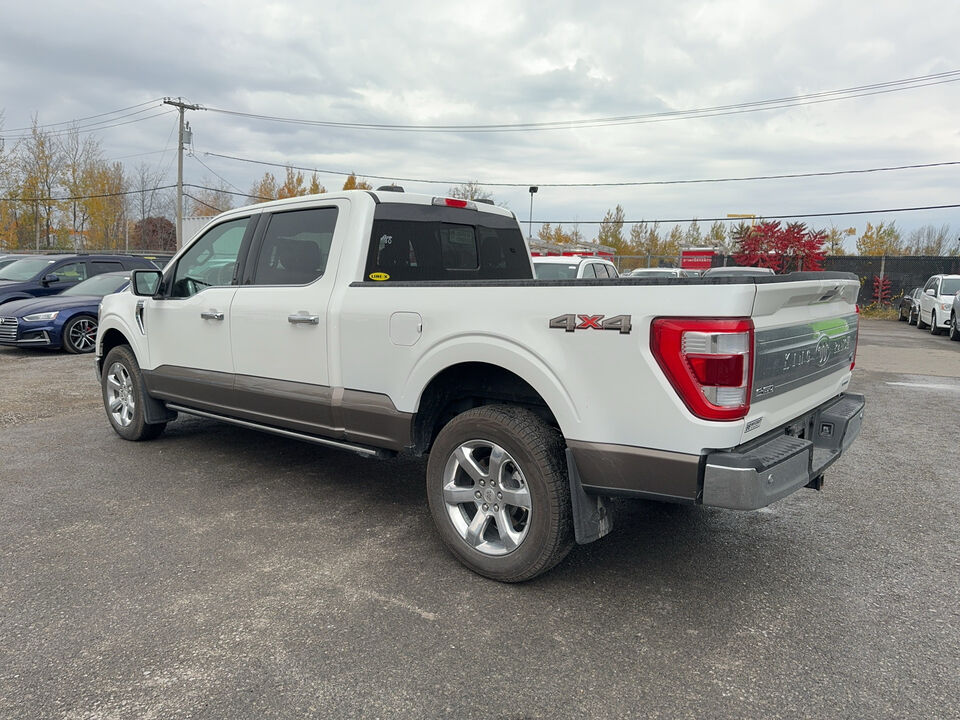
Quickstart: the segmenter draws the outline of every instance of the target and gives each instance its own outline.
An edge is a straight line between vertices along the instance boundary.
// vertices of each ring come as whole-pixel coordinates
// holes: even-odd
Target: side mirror
[[[131,272],[131,290],[135,296],[153,297],[156,293],[163,275],[160,270],[138,269]]]
[[[60,277],[53,273],[49,273],[42,278],[41,282],[45,287],[53,283],[60,281]]]
[[[925,294],[929,296],[934,297],[936,296],[936,293],[934,289],[930,288],[930,289],[925,290]]]

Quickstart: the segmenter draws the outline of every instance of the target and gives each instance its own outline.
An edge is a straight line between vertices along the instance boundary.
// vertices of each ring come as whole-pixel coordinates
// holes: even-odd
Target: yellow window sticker
[[[369,279],[376,281],[384,281],[390,279],[390,275],[386,273],[382,272],[375,272],[368,275]]]

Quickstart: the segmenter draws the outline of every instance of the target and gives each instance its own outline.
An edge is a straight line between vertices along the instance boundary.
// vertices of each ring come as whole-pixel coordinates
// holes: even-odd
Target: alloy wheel
[[[72,346],[79,352],[84,353],[92,351],[94,348],[97,330],[97,322],[90,318],[82,318],[75,321],[70,327],[68,333],[68,339]]]
[[[128,427],[133,421],[136,404],[132,379],[126,367],[121,362],[115,362],[110,367],[106,375],[108,410],[114,422],[121,427]]]
[[[530,526],[531,498],[526,480],[520,467],[514,459],[503,447],[487,440],[471,440],[459,445],[449,458],[444,471],[442,492],[447,514],[455,530],[466,543],[479,552],[491,556],[504,555],[513,551],[522,543]]]

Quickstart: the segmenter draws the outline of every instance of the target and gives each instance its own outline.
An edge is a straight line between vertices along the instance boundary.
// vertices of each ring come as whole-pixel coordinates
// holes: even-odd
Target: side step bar
[[[251,429],[262,431],[281,436],[344,450],[358,454],[364,457],[378,457],[383,458],[390,457],[395,453],[363,445],[329,439],[238,419],[166,402],[166,408],[182,413],[215,420]]]

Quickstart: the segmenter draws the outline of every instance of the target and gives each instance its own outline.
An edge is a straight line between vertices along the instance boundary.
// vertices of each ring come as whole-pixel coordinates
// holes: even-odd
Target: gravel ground
[[[802,491],[760,512],[740,513],[642,502],[617,504],[616,529],[535,582],[507,587],[467,572],[446,553],[433,531],[424,498],[422,460],[374,461],[197,419],[177,420],[157,442],[127,443],[114,436],[103,416],[90,358],[0,349],[0,718],[208,718],[320,717],[607,718],[960,717],[960,494],[956,474],[960,461],[960,345],[894,322],[864,321],[853,388],[869,397],[862,436],[828,474],[824,492]]]

